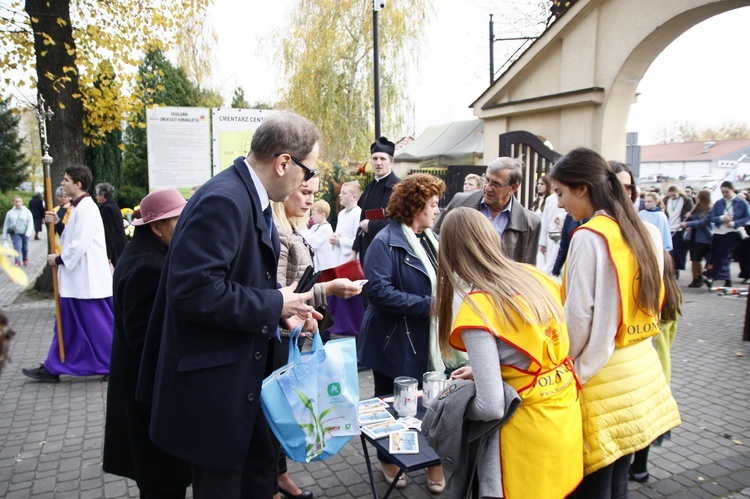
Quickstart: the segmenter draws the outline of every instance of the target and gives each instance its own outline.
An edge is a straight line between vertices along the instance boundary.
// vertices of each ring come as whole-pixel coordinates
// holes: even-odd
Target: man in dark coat
[[[104,226],[107,254],[111,264],[115,267],[124,249],[127,242],[127,238],[125,234],[122,213],[114,199],[115,189],[110,183],[101,183],[96,185],[95,189],[97,201]]]
[[[37,192],[34,197],[31,198],[29,202],[29,210],[31,211],[33,218],[35,235],[33,239],[38,240],[39,238],[39,234],[42,230],[42,225],[45,213],[45,208],[43,199],[43,195],[41,192]]]
[[[302,325],[305,331],[314,331],[321,316],[306,303],[313,298],[313,292],[294,293],[296,283],[278,290],[276,277],[279,246],[269,201],[282,201],[316,173],[313,169],[318,159],[320,135],[314,123],[291,112],[277,112],[267,116],[253,135],[249,156],[236,158],[234,164],[205,183],[190,200],[180,217],[166,259],[146,337],[136,397],[139,401],[152,403],[150,437],[158,447],[191,463],[194,497],[272,497],[277,487],[271,432],[260,405],[261,383],[267,374],[279,323],[284,318],[286,328]]]
[[[368,184],[359,200],[358,205],[362,210],[360,217],[359,229],[354,241],[350,260],[355,259],[358,253],[360,261],[363,265],[365,256],[368,247],[378,232],[388,225],[388,221],[383,215],[383,211],[380,212],[377,218],[368,218],[368,210],[371,217],[376,210],[383,210],[387,207],[393,188],[401,180],[392,171],[394,161],[395,145],[385,137],[381,137],[371,145],[371,161],[375,179]]]
[[[153,444],[149,437],[150,407],[134,400],[141,360],[141,355],[151,312],[167,252],[177,220],[186,202],[176,188],[163,188],[151,192],[141,202],[142,218],[132,221],[135,228],[133,239],[123,252],[113,277],[114,329],[108,390],[103,463],[103,471],[134,479],[143,497],[185,497],[186,489],[190,482],[190,467],[188,463],[165,452]]]

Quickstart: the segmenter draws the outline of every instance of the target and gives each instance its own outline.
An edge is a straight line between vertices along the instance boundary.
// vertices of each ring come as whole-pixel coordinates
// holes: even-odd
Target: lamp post
[[[375,141],[381,136],[380,129],[380,96],[379,73],[379,51],[378,28],[378,12],[385,7],[385,0],[373,0],[373,47],[374,73],[374,109],[375,131]]]
[[[494,82],[494,45],[495,37],[494,39],[493,18],[493,14],[490,14],[489,25],[489,59],[490,87]]]
[[[40,92],[38,99],[38,105],[36,111],[36,116],[39,124],[43,155],[41,159],[42,160],[45,185],[45,198],[47,210],[51,210],[53,202],[50,167],[53,162],[53,158],[48,153],[49,145],[47,139],[46,121],[52,119],[54,113],[49,106],[45,107],[45,101]],[[65,361],[65,357],[59,295],[59,289],[57,275],[57,268],[53,266],[51,269],[56,312],[57,335],[60,359],[63,364]],[[56,253],[56,243],[54,222],[47,223],[48,245],[48,254]]]

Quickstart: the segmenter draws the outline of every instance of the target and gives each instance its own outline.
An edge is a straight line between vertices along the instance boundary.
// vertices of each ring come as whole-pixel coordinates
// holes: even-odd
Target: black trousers
[[[628,496],[628,472],[633,454],[629,454],[620,458],[610,465],[600,469],[589,475],[585,476],[574,493],[570,497],[577,499],[626,499]]]
[[[275,453],[271,437],[272,433],[265,418],[263,411],[259,409],[257,413],[250,443],[242,472],[227,472],[213,470],[192,464],[193,486],[193,494],[195,499],[216,499],[231,498],[254,499],[271,499],[277,489]]]

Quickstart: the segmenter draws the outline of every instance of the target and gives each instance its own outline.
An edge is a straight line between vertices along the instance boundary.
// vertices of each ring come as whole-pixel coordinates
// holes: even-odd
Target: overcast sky
[[[666,49],[652,65],[639,85],[638,103],[631,107],[628,131],[639,131],[641,144],[650,144],[654,130],[677,121],[693,121],[698,126],[715,126],[727,121],[750,122],[750,69],[747,28],[750,24],[750,6],[714,17],[692,28]],[[429,28],[420,71],[413,75],[411,86],[414,96],[409,113],[410,133],[419,135],[426,126],[462,119],[472,119],[473,115],[468,106],[487,88],[489,81],[488,56],[488,22],[490,13],[495,13],[495,22],[501,23],[501,0],[436,0],[437,13]],[[263,100],[272,102],[277,99],[280,82],[268,48],[257,46],[257,40],[274,30],[282,29],[291,0],[263,2],[240,0],[215,0],[212,19],[219,35],[220,82],[228,105],[235,85],[243,86],[248,101]],[[508,27],[495,25],[496,36],[502,36],[501,29]],[[496,52],[502,52],[503,47],[496,43]],[[496,67],[502,63],[501,57],[497,57]],[[515,0],[515,4],[523,4],[525,0]],[[387,7],[380,15],[387,15]]]

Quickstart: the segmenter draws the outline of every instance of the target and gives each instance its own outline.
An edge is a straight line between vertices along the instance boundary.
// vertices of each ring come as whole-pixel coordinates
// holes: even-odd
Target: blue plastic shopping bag
[[[291,334],[288,364],[277,370],[263,381],[261,393],[261,404],[269,424],[288,457],[295,461],[306,462],[325,459],[338,453],[353,435],[359,435],[358,414],[359,390],[355,342],[354,338],[332,340],[323,345],[318,334],[313,337],[312,351],[301,353],[296,343],[301,328],[297,327]]]

